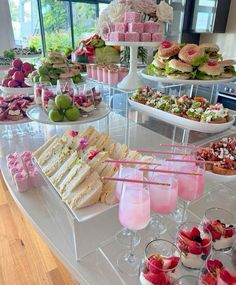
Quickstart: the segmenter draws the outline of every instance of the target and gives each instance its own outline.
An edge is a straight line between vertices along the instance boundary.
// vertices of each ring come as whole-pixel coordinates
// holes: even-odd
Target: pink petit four
[[[128,32],[132,32],[143,33],[144,25],[143,23],[128,23]]]
[[[119,41],[124,41],[125,39],[125,33],[117,32],[111,32],[110,35],[110,41],[114,42]]]
[[[28,190],[29,187],[28,182],[28,174],[24,170],[20,172],[19,172],[14,175],[14,180],[16,184],[17,188],[17,189],[19,192],[23,192],[27,190]]]
[[[127,31],[127,24],[125,23],[115,23],[115,32],[119,32],[124,33]]]
[[[140,37],[139,33],[135,32],[128,32],[126,33],[125,34],[125,41],[128,42],[139,42],[140,38]]]
[[[150,33],[142,33],[140,36],[140,41],[143,42],[151,42],[152,37]]]
[[[144,23],[144,32],[147,33],[158,33],[159,31],[159,24],[155,22],[151,21],[148,21]]]
[[[119,79],[119,75],[118,70],[109,70],[108,73],[108,84],[111,85],[116,85],[118,83]]]
[[[164,39],[163,34],[159,33],[153,33],[152,36],[152,42],[162,42]]]
[[[36,187],[36,188],[40,186],[42,183],[42,178],[40,174],[36,168],[34,170],[30,171],[29,172],[29,176],[32,186],[32,187]]]
[[[125,20],[123,20],[127,23],[141,22],[142,21],[141,14],[142,13],[134,12],[125,12]]]

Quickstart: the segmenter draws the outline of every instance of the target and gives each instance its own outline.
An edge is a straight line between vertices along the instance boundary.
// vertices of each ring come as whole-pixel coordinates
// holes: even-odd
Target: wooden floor
[[[1,174],[0,175],[0,285],[70,285],[75,284],[67,271],[49,249],[45,243],[28,222],[22,215],[9,193],[6,186],[3,181]]]

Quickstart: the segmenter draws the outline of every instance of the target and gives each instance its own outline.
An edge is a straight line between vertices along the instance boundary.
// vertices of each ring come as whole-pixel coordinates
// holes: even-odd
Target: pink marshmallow
[[[23,192],[27,190],[28,190],[29,187],[28,182],[28,176],[26,172],[25,171],[21,171],[23,172],[17,173],[15,174],[14,177],[15,182],[17,187],[17,189],[19,192]]]
[[[128,32],[132,32],[143,33],[144,25],[143,23],[128,23]]]
[[[140,37],[139,33],[135,32],[127,32],[125,35],[125,41],[128,42],[139,42],[140,38]]]
[[[119,32],[124,33],[127,31],[127,24],[125,23],[117,23],[113,24],[115,25],[115,32]]]
[[[125,12],[125,16],[124,21],[127,23],[142,22],[142,20],[141,13],[135,12]]]
[[[10,168],[11,175],[14,177],[15,174],[20,173],[25,169],[21,168],[20,169],[15,167],[11,169]]]
[[[151,42],[152,37],[150,33],[142,33],[140,36],[141,43],[142,42]]]
[[[36,188],[42,185],[42,179],[41,175],[36,168],[34,171],[29,172],[29,175],[32,187],[36,187]]]
[[[159,24],[155,22],[151,21],[146,21],[148,22],[144,22],[144,32],[147,33],[158,33],[159,31]]]
[[[110,40],[111,42],[124,41],[125,39],[125,34],[120,32],[111,32],[110,35]]]
[[[15,161],[18,157],[18,153],[17,152],[7,155],[7,161],[10,160],[14,159]]]
[[[152,36],[152,42],[161,42],[165,39],[164,38],[163,34],[159,33],[153,33]]]

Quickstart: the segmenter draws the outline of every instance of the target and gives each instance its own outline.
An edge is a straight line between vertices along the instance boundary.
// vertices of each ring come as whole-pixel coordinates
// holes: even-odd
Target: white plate
[[[89,114],[88,117],[80,117],[79,120],[75,121],[71,121],[55,122],[51,121],[48,117],[48,115],[40,106],[36,105],[29,107],[26,112],[27,116],[32,120],[40,123],[54,125],[74,125],[83,124],[99,120],[106,117],[110,112],[111,111],[110,107],[105,104],[106,103],[101,102],[92,113]]]
[[[18,87],[18,88],[7,87],[0,85],[0,89],[3,93],[10,94],[25,94],[30,95],[28,94],[33,94],[34,89],[32,88],[34,87],[28,87],[22,88]]]
[[[134,101],[129,98],[128,100],[131,106],[132,106],[138,110],[146,113],[150,116],[161,120],[173,125],[187,129],[205,133],[216,133],[221,132],[226,130],[232,126],[235,120],[234,116],[230,115],[230,121],[225,123],[219,124],[204,123],[195,121],[174,115],[170,113],[151,107]]]
[[[0,125],[11,125],[20,124],[27,123],[31,121],[29,118],[26,117],[20,120],[14,121],[9,120],[5,120],[1,121],[0,119]]]
[[[236,77],[229,78],[225,79],[209,80],[196,80],[194,79],[190,80],[176,79],[165,77],[160,77],[148,75],[144,72],[146,72],[146,70],[143,70],[140,72],[142,77],[149,80],[154,81],[166,83],[173,83],[189,85],[209,85],[225,83],[230,82],[236,80]]]
[[[160,47],[158,46],[162,43],[160,42],[127,42],[123,41],[117,42],[119,41],[115,42],[112,42],[110,41],[105,43],[107,44],[105,45],[114,46],[112,45],[117,46],[127,46],[140,47],[144,46],[149,47]]]
[[[206,171],[206,179],[210,181],[214,181],[216,183],[230,182],[236,180],[236,175],[222,175],[216,174],[210,171]]]

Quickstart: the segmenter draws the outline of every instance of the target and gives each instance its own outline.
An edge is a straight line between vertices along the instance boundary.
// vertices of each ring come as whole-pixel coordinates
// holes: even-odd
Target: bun
[[[231,59],[227,60],[224,60],[219,62],[221,66],[225,67],[226,66],[231,66],[236,64],[236,61],[234,60],[229,60]]]
[[[198,67],[198,70],[202,72],[204,72],[208,75],[213,76],[217,76],[223,73],[223,68],[221,64],[217,62],[208,62]]]
[[[197,45],[193,44],[187,44],[180,50],[179,54],[179,58],[183,61],[189,64],[192,64],[193,60],[204,55],[204,50],[200,48]]]
[[[184,73],[185,72],[192,72],[193,69],[191,65],[183,62],[181,60],[173,59],[168,62],[169,67],[170,67],[176,70],[180,71]]]
[[[186,80],[190,78],[190,74],[184,73],[182,74],[169,74],[168,73],[167,78],[171,78],[176,79]]]
[[[165,63],[164,63],[157,58],[159,57],[155,57],[152,63],[153,65],[161,69],[165,69]]]
[[[162,58],[166,58],[168,59],[170,57],[178,54],[180,50],[180,48],[178,44],[174,42],[164,41],[160,46],[157,53],[158,57]]]
[[[232,73],[228,72],[225,72],[221,74],[220,77],[223,78],[232,78],[233,77]]]
[[[200,48],[205,50],[207,52],[218,52],[220,49],[218,45],[217,44],[209,43],[204,43],[199,45]]]

